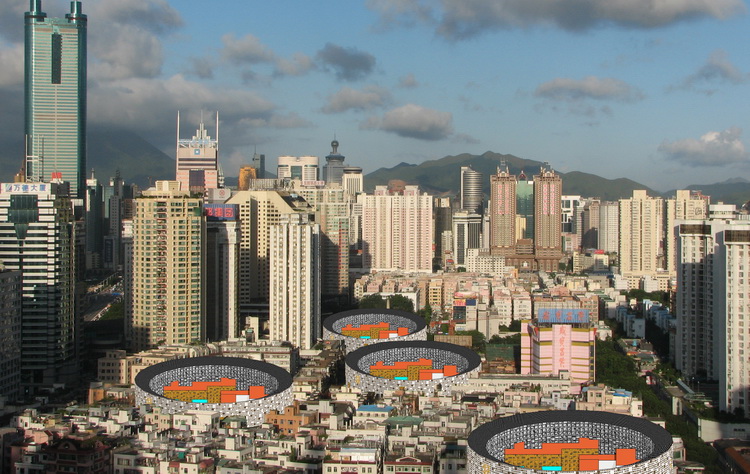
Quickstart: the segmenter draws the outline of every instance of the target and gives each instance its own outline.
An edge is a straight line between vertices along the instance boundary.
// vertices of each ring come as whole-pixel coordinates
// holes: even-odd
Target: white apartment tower
[[[255,303],[267,304],[269,300],[270,286],[270,227],[279,223],[282,216],[286,214],[305,213],[311,213],[312,209],[302,197],[295,193],[268,190],[258,191],[239,191],[226,203],[238,206],[239,222],[241,234],[240,248],[239,293],[240,309],[246,308]]]
[[[241,331],[239,313],[239,267],[241,234],[238,219],[238,210],[236,205],[218,204],[205,204],[204,209],[207,222],[206,247],[206,335],[208,340],[213,341],[225,340],[240,336]]]
[[[609,253],[619,252],[619,202],[604,201],[600,203],[599,208],[598,247],[597,248]]]
[[[320,247],[322,280],[321,293],[325,299],[336,299],[341,298],[348,301],[349,287],[349,237],[351,222],[350,214],[351,210],[351,197],[339,186],[321,188],[306,188],[302,187],[295,190],[313,207],[315,214],[315,222],[320,225],[321,237]]]
[[[677,271],[678,289],[676,305],[677,328],[676,341],[676,366],[687,376],[704,377],[719,381],[719,409],[732,413],[741,410],[746,415],[750,398],[750,360],[747,353],[750,336],[750,295],[748,283],[750,268],[750,221],[714,220],[678,220],[675,227],[679,237]]]
[[[674,197],[666,200],[666,212],[665,216],[666,232],[664,245],[666,257],[666,268],[673,276],[677,270],[676,266],[678,257],[677,252],[677,242],[679,237],[675,232],[675,222],[678,220],[699,220],[708,219],[709,199],[707,196],[703,196],[699,191],[681,190],[677,190]]]
[[[418,186],[406,186],[402,194],[391,194],[385,186],[377,186],[373,195],[358,195],[359,201],[362,205],[363,268],[380,271],[432,272],[433,240],[432,197],[424,193],[420,193]]]
[[[663,198],[650,198],[645,190],[634,190],[632,198],[620,199],[619,204],[620,237],[619,242],[620,272],[625,276],[639,277],[649,275],[655,275],[659,267],[659,260],[663,253],[662,245],[663,239]]]
[[[131,342],[134,350],[144,350],[163,344],[181,344],[205,340],[205,254],[206,226],[202,206],[202,198],[191,197],[190,192],[180,190],[180,183],[176,181],[157,181],[156,186],[143,192],[141,197],[136,199],[133,221],[132,254],[133,263],[132,276],[132,323]]]
[[[282,215],[277,224],[270,226],[270,283],[269,328],[270,340],[287,341],[302,349],[311,349],[322,335],[321,310],[320,225],[308,221],[309,214],[299,213]]]

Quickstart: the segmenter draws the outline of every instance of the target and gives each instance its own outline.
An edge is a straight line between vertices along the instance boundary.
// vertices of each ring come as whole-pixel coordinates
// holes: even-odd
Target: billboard
[[[230,221],[237,220],[238,210],[238,206],[233,204],[204,204],[204,214],[208,221]]]
[[[536,318],[538,322],[542,323],[565,324],[590,323],[589,310],[580,308],[570,309],[538,308]]]

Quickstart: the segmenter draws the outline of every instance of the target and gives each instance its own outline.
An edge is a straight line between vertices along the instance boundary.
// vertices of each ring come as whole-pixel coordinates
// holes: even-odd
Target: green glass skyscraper
[[[87,17],[83,14],[80,1],[71,1],[70,13],[63,18],[50,18],[42,11],[41,0],[30,0],[30,11],[25,13],[25,124],[26,148],[25,173],[28,182],[48,182],[53,176],[69,182],[71,187],[71,197],[83,198],[85,193],[86,143]]]

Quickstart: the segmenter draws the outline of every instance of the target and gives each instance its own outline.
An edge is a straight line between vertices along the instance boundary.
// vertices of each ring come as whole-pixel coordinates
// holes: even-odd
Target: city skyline
[[[583,170],[609,178],[628,176],[658,190],[721,181],[748,173],[748,155],[742,136],[744,113],[740,105],[748,84],[747,52],[741,47],[748,20],[741,0],[673,2],[648,15],[644,2],[549,10],[539,3],[522,13],[513,1],[499,5],[476,1],[461,9],[451,1],[438,6],[417,2],[328,2],[323,5],[296,5],[294,10],[270,3],[254,5],[248,15],[238,14],[246,4],[224,0],[207,12],[205,2],[104,1],[82,4],[92,22],[89,26],[89,122],[92,127],[122,127],[137,132],[172,156],[175,112],[182,109],[187,123],[196,123],[200,109],[221,111],[222,166],[229,171],[249,162],[255,149],[269,156],[326,154],[328,141],[335,136],[342,142],[341,153],[366,172],[403,161],[413,163],[465,152],[478,154],[490,150],[539,161],[554,161],[559,171]],[[22,143],[22,130],[14,117],[22,102],[16,95],[23,82],[23,14],[29,2],[3,0],[7,16],[0,22],[0,56],[8,67],[0,74],[0,95],[7,105],[0,124],[0,141],[10,153]],[[43,7],[49,16],[62,16],[67,2],[47,0]],[[191,104],[184,101],[187,91],[193,91]]]

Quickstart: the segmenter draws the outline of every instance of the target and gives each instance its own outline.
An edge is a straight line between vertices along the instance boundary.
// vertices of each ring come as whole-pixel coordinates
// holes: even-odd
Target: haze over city
[[[89,126],[133,130],[173,157],[176,113],[180,109],[187,131],[199,120],[200,111],[220,111],[223,166],[230,176],[257,151],[269,157],[269,165],[280,155],[326,155],[334,134],[342,144],[339,151],[367,172],[405,162],[416,163],[464,152],[480,154],[488,150],[551,163],[559,171],[582,170],[609,178],[628,177],[658,190],[716,182],[748,174],[748,154],[744,142],[750,54],[744,46],[749,25],[746,4],[739,0],[669,0],[652,7],[648,1],[560,2],[553,8],[545,2],[448,1],[286,2],[105,0],[84,3],[89,17]],[[0,20],[0,96],[4,104],[0,129],[0,144],[22,156],[23,27],[20,19],[29,2],[2,0],[4,14]],[[64,16],[68,1],[47,1],[44,6],[51,16]],[[2,170],[7,180],[17,169]]]

